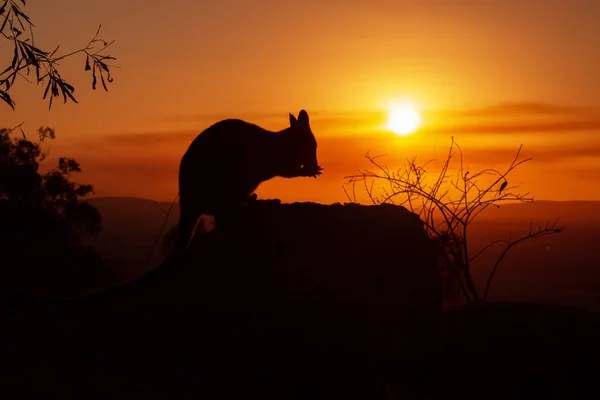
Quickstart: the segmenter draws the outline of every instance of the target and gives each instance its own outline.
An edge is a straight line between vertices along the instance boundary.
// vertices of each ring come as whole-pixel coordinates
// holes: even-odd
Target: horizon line
[[[152,202],[165,203],[170,203],[173,201],[163,200],[157,200],[145,197],[128,196],[120,195],[106,195],[98,196],[92,195],[82,200],[98,199],[115,200],[140,200]],[[575,202],[580,203],[584,202],[595,203],[600,203],[600,200],[586,199],[557,200],[540,199],[535,199],[531,202],[523,202],[517,201],[503,204],[503,206],[509,205],[522,204],[533,204],[542,202],[545,203],[571,203]],[[273,199],[281,200],[276,198],[260,198],[257,200],[275,200]],[[329,204],[340,204],[351,203],[346,201],[344,202],[334,202]],[[290,204],[287,202],[283,202],[282,200],[282,204]],[[325,204],[318,202],[309,202],[312,203]],[[298,202],[304,203],[307,201],[299,201]],[[371,205],[370,203],[365,205]]]

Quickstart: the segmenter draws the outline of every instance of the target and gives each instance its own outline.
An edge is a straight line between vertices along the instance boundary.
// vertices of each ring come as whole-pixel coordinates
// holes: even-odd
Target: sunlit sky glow
[[[513,176],[539,199],[600,199],[600,77],[600,2],[594,0],[402,1],[305,0],[301,1],[271,0],[168,1],[159,0],[105,0],[101,2],[58,0],[29,2],[26,8],[35,24],[36,45],[49,49],[60,43],[63,52],[82,47],[102,23],[102,37],[116,40],[111,50],[121,68],[114,70],[114,81],[107,92],[91,90],[91,77],[83,71],[83,57],[63,62],[62,76],[75,86],[79,104],[57,102],[50,112],[41,97],[44,89],[21,80],[12,92],[18,110],[0,104],[0,119],[6,128],[25,122],[24,128],[32,132],[40,125],[50,125],[58,131],[50,154],[76,157],[84,171],[78,179],[94,184],[98,195],[136,196],[171,201],[176,195],[177,162],[195,135],[220,118],[239,117],[275,130],[287,126],[287,113],[307,109],[319,144],[319,160],[325,171],[319,179],[274,180],[261,187],[259,195],[290,201],[344,202],[343,176],[355,173],[358,166],[366,167],[365,152],[386,153],[389,166],[418,155],[421,160],[444,157],[452,135],[464,147],[466,163],[476,168],[507,166],[519,145],[524,144],[524,155],[534,159]],[[422,126],[416,134],[401,137],[381,128],[388,117],[386,105],[405,96],[415,100],[422,114]],[[10,46],[3,42],[0,48],[0,62],[5,66],[12,57]]]
[[[400,136],[404,136],[416,133],[421,123],[421,117],[419,111],[415,105],[407,101],[401,101],[391,106],[388,110],[388,119],[385,128]]]

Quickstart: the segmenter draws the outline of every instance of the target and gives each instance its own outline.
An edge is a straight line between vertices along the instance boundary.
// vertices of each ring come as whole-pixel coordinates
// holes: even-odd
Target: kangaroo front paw
[[[323,168],[321,166],[317,166],[316,171],[315,170],[314,174],[308,176],[310,176],[316,179],[318,175],[321,175],[322,173]]]

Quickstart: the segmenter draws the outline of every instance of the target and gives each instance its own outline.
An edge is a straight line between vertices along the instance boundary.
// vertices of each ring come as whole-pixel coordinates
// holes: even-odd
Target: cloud
[[[582,120],[544,121],[538,121],[527,123],[498,123],[487,123],[463,124],[450,126],[448,125],[442,125],[427,127],[421,131],[425,134],[450,135],[459,135],[457,134],[470,135],[523,134],[527,133],[546,134],[550,133],[554,134],[558,133],[563,134],[567,134],[577,132],[585,132],[600,131],[600,114],[597,118]]]
[[[164,132],[119,133],[103,135],[102,140],[105,144],[112,145],[138,147],[142,147],[169,144],[189,144],[198,134],[200,132],[189,130],[184,131]]]
[[[505,117],[524,116],[545,115],[562,116],[585,115],[593,114],[598,115],[600,110],[592,108],[576,107],[572,107],[548,103],[534,102],[503,102],[494,105],[475,109],[459,111],[460,115],[474,117]]]
[[[287,121],[289,112],[297,116],[299,110],[290,110],[290,111],[262,113],[257,112],[228,114],[195,114],[175,115],[157,118],[156,121],[165,122],[201,122],[210,123],[230,118],[238,118],[257,123],[269,120],[274,120]],[[350,119],[371,114],[371,113],[343,111],[339,112],[335,112],[319,110],[313,110],[307,109],[311,120],[320,120],[333,117],[334,118]]]
[[[553,104],[530,102],[506,102],[487,107],[467,110],[429,110],[424,112],[423,119],[425,123],[421,130],[421,135],[454,136],[540,134],[567,134],[577,132],[589,132],[600,131],[600,108],[571,107]],[[319,141],[328,136],[347,136],[372,135],[381,131],[386,119],[386,114],[382,111],[352,112],[335,112],[316,111],[310,112],[312,129]],[[193,138],[212,123],[225,118],[225,115],[181,116],[206,122],[202,128],[159,132],[121,133],[105,135],[106,142],[123,146],[148,147],[170,144],[186,148]],[[284,129],[288,125],[285,113],[242,114],[238,117],[274,130]],[[173,117],[173,121],[182,121],[177,117]],[[269,117],[271,121],[267,124]]]
[[[586,145],[562,145],[560,146],[550,145],[534,147],[526,147],[522,149],[522,158],[532,158],[535,164],[541,163],[552,164],[564,162],[574,161],[578,159],[585,159],[598,158],[600,161],[600,143]],[[468,154],[467,161],[472,161],[478,164],[482,164],[494,162],[502,159],[504,163],[508,163],[515,157],[518,148],[514,145],[513,147],[491,148],[468,148]]]
[[[465,128],[461,127],[440,129],[420,133],[414,137],[400,138],[392,134],[380,131],[369,134],[348,134],[317,136],[319,145],[318,155],[323,167],[340,174],[353,173],[359,165],[365,162],[365,154],[369,151],[373,154],[391,154],[387,159],[396,160],[405,160],[417,154],[421,160],[445,157],[447,148],[450,144],[450,136],[458,136],[458,140],[471,162],[478,164],[510,162],[518,147],[503,138],[484,145],[480,144],[481,135],[493,133],[510,134],[536,132],[542,125],[538,124],[536,129],[516,125],[502,127],[494,125]],[[177,166],[180,158],[197,133],[192,131],[186,132],[163,132],[111,135],[104,138],[103,148],[96,146],[96,150],[86,158],[95,163],[100,162],[116,165],[115,170],[121,165],[125,168],[151,168],[141,166],[145,162],[153,165]],[[536,146],[526,143],[523,153],[527,157],[532,156],[536,162],[552,162],[577,158],[600,157],[600,141],[596,141],[593,134],[588,134],[585,142],[570,141],[567,136],[559,141],[552,139],[542,146]],[[545,132],[562,132],[564,128],[571,132],[587,128],[600,127],[600,120],[598,125],[569,123],[558,125],[545,125]]]
[[[381,111],[373,112],[360,112],[344,111],[332,112],[315,110],[317,111],[308,110],[312,128],[316,135],[345,134],[365,133],[384,122],[385,118],[385,113]],[[285,111],[281,113],[243,113],[232,115],[210,115],[204,114],[192,115],[174,116],[160,119],[164,127],[164,122],[172,125],[179,124],[187,129],[190,125],[190,123],[194,123],[194,135],[216,122],[222,120],[229,118],[238,118],[258,125],[270,130],[276,131],[284,129],[289,126],[288,115]],[[297,116],[297,111],[292,113]]]
[[[321,146],[321,142],[325,140],[337,141],[339,137],[353,137],[367,136],[372,140],[375,136],[373,126],[378,123],[378,118],[381,119],[381,113],[317,113],[311,113],[311,127]],[[177,149],[183,153],[193,140],[202,130],[187,130],[147,132],[117,133],[107,134],[96,140],[95,146],[110,146],[125,149],[156,149],[160,146],[167,147],[171,149]],[[288,120],[283,120],[271,126],[270,130],[286,129]]]
[[[567,133],[600,130],[600,108],[584,107],[571,107],[554,104],[530,102],[508,102],[486,107],[467,110],[450,110],[432,111],[429,116],[433,122],[423,128],[423,133],[446,135],[484,135],[538,133]]]

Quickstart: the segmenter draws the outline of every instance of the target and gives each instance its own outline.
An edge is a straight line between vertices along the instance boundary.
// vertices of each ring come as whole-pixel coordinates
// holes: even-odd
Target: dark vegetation
[[[101,228],[101,217],[97,210],[84,200],[94,191],[91,185],[75,183],[72,179],[74,174],[80,172],[80,165],[73,159],[60,157],[56,166],[44,172],[40,171],[40,165],[49,154],[42,149],[44,141],[54,139],[56,133],[50,128],[39,128],[37,141],[28,140],[24,134],[15,134],[15,130],[0,129],[0,228],[0,272],[2,293],[53,293],[72,294],[95,286],[98,282],[109,283],[114,282],[114,276],[104,265],[99,253],[83,243],[86,236],[98,233]]]
[[[115,281],[116,275],[104,266],[104,262],[97,252],[85,244],[86,235],[98,233],[101,227],[101,219],[96,209],[84,199],[94,191],[91,185],[80,185],[71,180],[72,175],[80,171],[80,166],[74,159],[61,157],[56,168],[43,172],[40,168],[48,155],[42,147],[43,141],[55,139],[54,130],[47,127],[38,129],[38,142],[27,137],[21,123],[12,129],[0,129],[0,251],[2,255],[0,262],[0,293],[47,293],[67,295]],[[52,50],[42,49],[35,45],[34,25],[26,11],[27,0],[0,0],[0,45],[12,55],[11,62],[0,72],[0,100],[14,110],[16,103],[10,94],[18,81],[32,82],[44,88],[43,98],[48,100],[50,109],[54,98],[62,98],[65,103],[69,100],[77,103],[74,93],[75,88],[60,74],[60,63],[77,55],[85,55],[84,70],[92,73],[92,87],[95,91],[99,80],[105,90],[113,79],[108,62],[116,58],[104,53],[112,43],[99,38],[100,26],[86,47],[62,54],[57,46]]]
[[[561,231],[563,226],[547,224],[516,238],[491,242],[502,246],[481,291],[473,267],[480,252],[470,255],[469,241],[473,220],[484,210],[506,200],[529,201],[529,196],[514,193],[506,175],[519,164],[516,160],[505,172],[487,170],[476,173],[463,169],[462,153],[458,175],[448,178],[452,149],[437,181],[427,181],[425,168],[414,161],[395,173],[371,160],[381,173],[367,171],[349,179],[368,183],[372,179],[387,181],[391,190],[382,199],[373,195],[374,206],[301,204],[282,205],[277,201],[254,201],[240,209],[237,217],[196,238],[188,253],[171,252],[157,268],[126,284],[109,286],[111,276],[98,252],[86,246],[85,237],[101,231],[100,213],[86,201],[93,188],[71,180],[81,167],[72,159],[60,158],[56,167],[42,172],[43,141],[54,138],[53,129],[40,128],[38,142],[31,141],[20,128],[0,130],[0,262],[2,281],[0,348],[2,359],[0,390],[3,398],[144,398],[205,397],[389,399],[402,398],[598,398],[600,316],[585,310],[536,304],[487,302],[490,284],[508,251],[527,239]],[[99,75],[103,87],[112,80],[106,61],[114,58],[99,54],[111,44],[95,38],[83,49],[60,56],[34,47],[32,23],[22,9],[26,1],[0,0],[0,34],[14,46],[14,60],[0,75],[0,99],[13,108],[15,104],[9,93],[17,77],[35,72],[37,84],[45,86],[44,97],[75,101],[72,87],[59,74],[56,63],[74,54],[84,54],[94,89]],[[77,286],[111,287],[68,298],[47,295],[50,288],[71,288]],[[443,298],[452,294],[452,287],[464,295],[466,306],[444,309]],[[97,41],[104,45],[98,52],[90,49]],[[491,181],[481,184],[479,180],[490,175]],[[441,188],[449,182],[452,191]],[[400,199],[399,205],[385,204]]]

